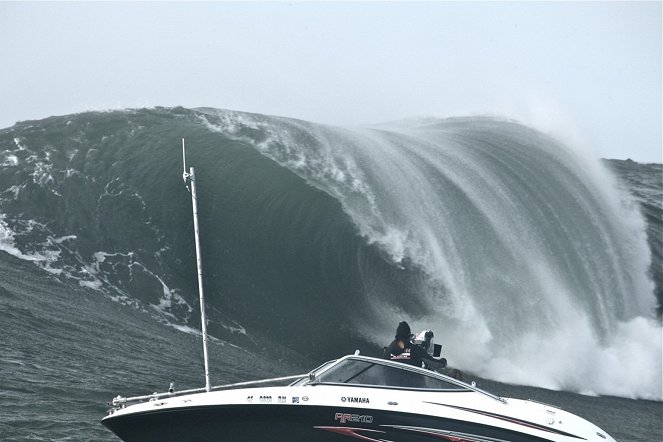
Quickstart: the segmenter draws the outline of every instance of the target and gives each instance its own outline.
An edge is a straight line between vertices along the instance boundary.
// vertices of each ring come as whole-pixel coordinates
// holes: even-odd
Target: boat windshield
[[[413,370],[406,366],[401,367],[365,360],[348,358],[340,361],[329,369],[322,372],[314,378],[316,383],[326,383],[389,387],[400,388],[411,388],[449,391],[450,390],[458,391],[469,390],[465,386],[450,382],[433,372],[427,374],[418,370]]]

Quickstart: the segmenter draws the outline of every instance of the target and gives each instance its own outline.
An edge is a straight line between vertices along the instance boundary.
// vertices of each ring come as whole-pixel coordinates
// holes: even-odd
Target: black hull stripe
[[[431,402],[426,402],[426,403],[457,409],[490,417],[528,427],[543,431],[583,440],[587,440],[586,439],[576,435],[552,428],[531,422],[511,417],[479,410],[446,404]]]
[[[430,428],[395,426],[387,426],[392,428],[411,431],[429,435],[439,439],[447,440],[453,442],[509,442],[508,440],[492,438],[493,437],[485,437],[477,435],[443,430]]]

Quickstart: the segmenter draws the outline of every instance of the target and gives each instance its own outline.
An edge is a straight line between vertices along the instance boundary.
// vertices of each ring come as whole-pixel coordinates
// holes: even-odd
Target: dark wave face
[[[21,123],[0,132],[0,250],[35,264],[55,277],[70,280],[119,302],[151,312],[155,318],[187,331],[199,326],[190,198],[181,180],[181,138],[187,139],[187,164],[196,167],[206,292],[211,335],[244,346],[272,348],[283,346],[303,354],[333,356],[367,344],[375,348],[388,343],[399,320],[408,320],[414,328],[431,328],[454,364],[495,380],[596,393],[661,399],[661,329],[656,320],[657,297],[661,301],[661,245],[660,168],[638,170],[653,183],[653,194],[640,195],[633,181],[626,182],[635,200],[600,162],[583,158],[559,142],[520,124],[483,117],[407,122],[372,128],[339,128],[290,119],[212,109],[160,109],[91,113]],[[638,373],[625,381],[620,374],[624,372]],[[622,369],[613,370],[617,354]]]
[[[639,204],[642,213],[646,220],[647,237],[652,256],[652,263],[650,269],[650,275],[655,283],[655,292],[658,303],[658,318],[663,314],[663,164],[640,164],[630,160],[623,161],[617,160],[606,160],[606,164],[620,179],[621,186],[632,195]]]

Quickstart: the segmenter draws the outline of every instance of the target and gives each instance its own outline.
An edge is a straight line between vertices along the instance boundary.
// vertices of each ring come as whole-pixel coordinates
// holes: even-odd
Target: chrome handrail
[[[128,397],[118,396],[112,399],[113,400],[107,404],[115,408],[120,408],[129,403],[160,399],[180,396],[195,393],[207,392],[206,388],[199,388],[177,391],[176,391],[171,388],[168,392],[160,393],[155,393],[147,395]],[[211,391],[215,391],[240,387],[264,384],[274,382],[278,382],[299,379],[308,375],[306,374],[299,374],[301,375],[296,375],[258,380],[219,385],[211,387]]]

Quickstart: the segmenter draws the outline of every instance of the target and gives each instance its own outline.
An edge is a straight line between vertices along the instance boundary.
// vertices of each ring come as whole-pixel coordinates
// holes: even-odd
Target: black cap
[[[411,335],[411,331],[410,327],[407,322],[403,321],[401,322],[400,322],[397,328],[396,335],[395,337],[400,339],[409,340]]]

